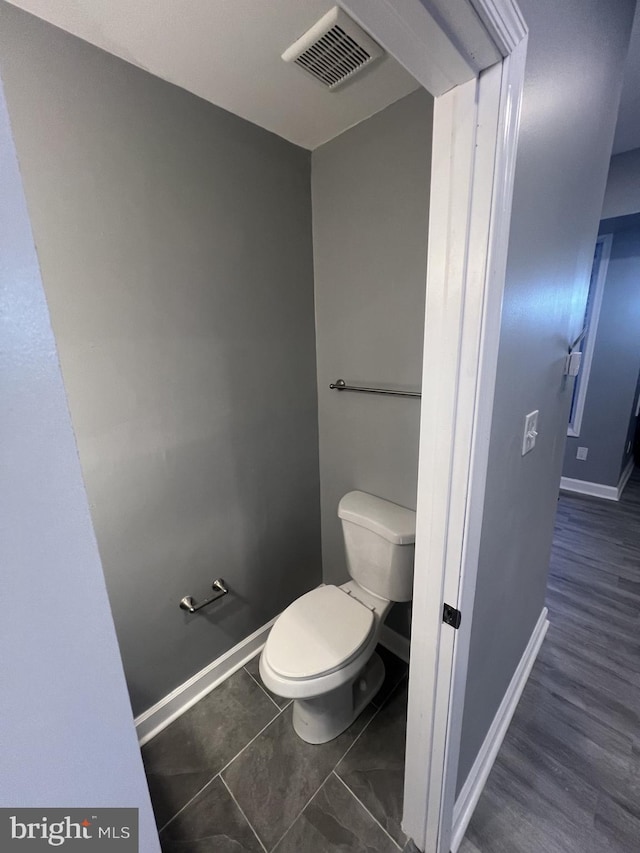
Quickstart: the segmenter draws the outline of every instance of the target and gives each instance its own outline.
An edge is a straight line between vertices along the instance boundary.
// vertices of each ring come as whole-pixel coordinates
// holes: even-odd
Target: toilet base
[[[364,668],[353,680],[328,693],[308,699],[295,699],[293,705],[293,727],[300,738],[309,744],[320,744],[333,740],[346,730],[364,709],[381,687],[385,676],[384,664],[378,654],[374,653]]]

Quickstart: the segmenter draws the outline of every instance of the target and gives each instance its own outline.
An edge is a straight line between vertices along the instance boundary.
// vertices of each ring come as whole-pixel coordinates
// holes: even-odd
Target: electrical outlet
[[[583,461],[587,459],[588,453],[588,448],[586,447],[578,447],[577,449],[576,458],[579,460]]]
[[[537,430],[539,410],[536,410],[526,415],[525,420],[522,448],[522,454],[523,456],[530,452],[534,448],[538,434]]]

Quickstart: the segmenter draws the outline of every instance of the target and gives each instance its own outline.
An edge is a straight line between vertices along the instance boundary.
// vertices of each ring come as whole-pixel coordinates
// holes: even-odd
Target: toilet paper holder
[[[212,582],[212,589],[216,592],[213,596],[197,604],[192,596],[186,596],[181,599],[179,604],[180,608],[189,612],[194,613],[222,597],[228,593],[228,589],[223,578],[218,578]]]

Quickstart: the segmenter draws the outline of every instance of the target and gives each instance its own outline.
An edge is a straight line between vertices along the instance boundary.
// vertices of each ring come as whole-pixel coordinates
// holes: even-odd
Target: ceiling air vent
[[[339,7],[334,7],[282,54],[283,61],[294,63],[330,90],[336,89],[383,54],[382,48],[375,42],[352,20]]]

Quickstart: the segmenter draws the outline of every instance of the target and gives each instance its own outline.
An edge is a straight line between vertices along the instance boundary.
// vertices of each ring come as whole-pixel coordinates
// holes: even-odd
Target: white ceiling
[[[629,51],[625,68],[625,75],[614,141],[613,154],[619,153],[640,147],[640,3],[636,11],[631,37]]]
[[[12,0],[8,1],[83,39],[305,148],[313,149],[416,89],[418,84],[393,58],[386,56],[336,92],[328,92],[293,65],[282,62],[281,53],[335,4],[335,0],[55,0]]]

